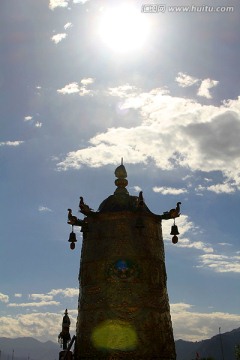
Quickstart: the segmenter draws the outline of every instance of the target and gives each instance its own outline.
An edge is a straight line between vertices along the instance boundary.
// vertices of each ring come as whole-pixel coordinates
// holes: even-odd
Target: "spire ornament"
[[[114,195],[129,195],[128,191],[127,191],[126,187],[128,184],[127,176],[127,172],[124,165],[123,164],[123,157],[121,160],[121,165],[116,168],[115,171],[115,177],[117,177],[116,181],[115,179],[115,184],[117,187],[117,188],[114,193]]]

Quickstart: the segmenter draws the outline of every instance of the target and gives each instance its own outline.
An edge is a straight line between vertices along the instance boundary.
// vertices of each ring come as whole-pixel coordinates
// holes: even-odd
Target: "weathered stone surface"
[[[159,218],[149,213],[140,213],[136,211],[111,211],[95,214],[97,215],[88,219],[88,231],[84,235],[81,257],[79,311],[77,327],[77,335],[75,355],[77,359],[175,359],[175,351],[166,284],[166,276],[164,252],[164,247],[161,232],[161,224]],[[135,338],[131,345],[131,339],[125,339],[121,331],[121,325],[124,332],[127,325],[133,330]],[[139,229],[135,226],[139,216],[143,219],[144,227]],[[100,329],[96,336],[100,338],[99,342],[94,341],[95,332],[100,326]],[[106,339],[101,341],[101,335]],[[115,338],[119,336],[119,341]]]

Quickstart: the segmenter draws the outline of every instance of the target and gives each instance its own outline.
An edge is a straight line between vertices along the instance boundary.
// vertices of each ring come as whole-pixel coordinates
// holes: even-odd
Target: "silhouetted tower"
[[[72,354],[71,352],[67,350],[68,343],[70,342],[71,338],[69,331],[71,322],[70,321],[67,310],[66,308],[62,322],[62,330],[59,335],[58,338],[60,344],[63,350],[59,353],[59,360],[67,359],[69,360],[72,358]]]
[[[165,259],[162,235],[161,220],[179,217],[179,203],[174,214],[173,209],[160,215],[153,214],[148,208],[144,201],[142,192],[137,196],[130,196],[126,188],[128,182],[126,169],[122,163],[115,171],[116,178],[115,183],[117,187],[114,193],[101,203],[97,212],[92,211],[84,202],[83,198],[80,198],[80,210],[85,216],[84,220],[80,220],[73,216],[69,218],[68,224],[82,226],[83,238],[79,278],[80,286],[79,302],[75,349],[75,360],[92,359],[118,360],[123,359],[176,360],[175,349],[166,282],[167,278],[165,266]],[[171,234],[173,234],[176,242],[178,231],[174,221]],[[72,230],[69,240],[74,245],[76,239],[75,234]]]

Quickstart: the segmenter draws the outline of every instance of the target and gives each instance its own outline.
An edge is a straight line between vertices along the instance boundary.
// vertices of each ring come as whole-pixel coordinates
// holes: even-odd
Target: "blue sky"
[[[240,263],[239,231],[240,149],[239,141],[240,129],[240,54],[239,1],[208,0],[209,11],[199,1],[195,4],[172,0],[165,4],[165,12],[149,13],[143,11],[143,6],[152,2],[132,1],[127,2],[83,0],[2,0],[0,6],[1,48],[0,67],[1,111],[0,122],[1,243],[0,335],[9,337],[32,336],[40,340],[56,340],[61,328],[61,320],[66,307],[72,320],[71,334],[74,334],[77,311],[78,277],[82,234],[77,233],[78,242],[74,252],[69,249],[68,237],[71,229],[67,223],[67,209],[71,207],[77,216],[79,196],[83,196],[86,202],[96,210],[101,202],[115,191],[114,171],[123,156],[128,175],[128,191],[134,196],[142,189],[146,203],[153,212],[160,214],[175,206],[177,201],[182,201],[182,215],[177,221],[180,233],[178,244],[173,245],[169,234],[172,223],[168,221],[163,222],[170,303],[175,339],[200,340],[215,335],[221,326],[222,333],[239,327],[240,319],[239,305],[240,291],[239,283]]]

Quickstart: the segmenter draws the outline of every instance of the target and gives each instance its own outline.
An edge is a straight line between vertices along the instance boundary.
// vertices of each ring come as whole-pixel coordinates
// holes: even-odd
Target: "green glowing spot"
[[[132,325],[124,321],[118,320],[107,320],[99,325],[93,330],[92,337],[92,342],[95,347],[100,349],[111,350],[118,350],[127,351],[135,349],[138,341],[136,332]]]

